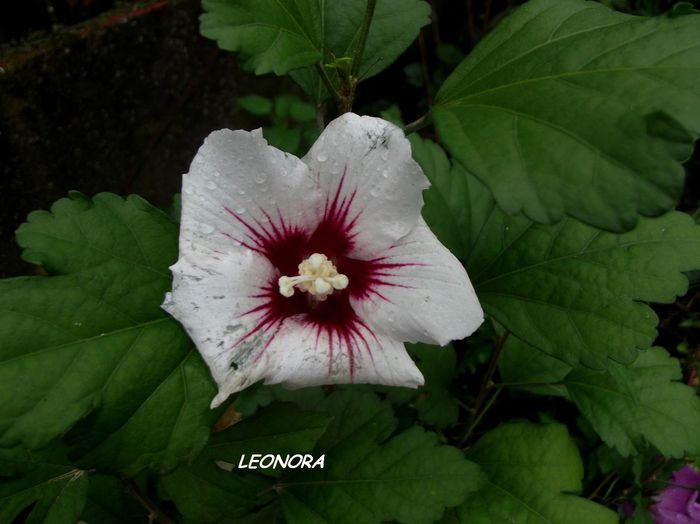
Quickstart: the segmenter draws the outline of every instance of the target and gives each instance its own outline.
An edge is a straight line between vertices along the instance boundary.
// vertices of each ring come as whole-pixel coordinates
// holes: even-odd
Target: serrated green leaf
[[[608,230],[622,231],[634,227],[639,215],[656,216],[672,208],[683,187],[684,172],[680,163],[691,154],[693,137],[700,131],[700,99],[696,86],[700,72],[699,15],[647,18],[617,13],[598,3],[579,0],[531,0],[497,26],[461,64],[440,89],[433,112],[437,128],[448,149],[468,169],[491,188],[500,206],[512,215],[521,211],[536,222],[553,223],[568,215]]]
[[[299,478],[282,478],[282,485],[289,497],[294,497],[294,504],[283,500],[283,508],[286,518],[292,522],[305,522],[309,514],[316,515],[316,522],[364,524],[392,520],[404,523],[432,522],[439,518],[445,508],[458,505],[468,493],[476,489],[481,481],[481,473],[473,464],[463,459],[460,450],[438,444],[437,436],[416,427],[395,437],[381,446],[370,446],[370,450],[350,446],[346,453],[347,458],[358,452],[355,460],[346,460],[339,464],[327,457],[326,468],[314,478],[309,475]]]
[[[234,403],[235,409],[245,417],[250,416],[256,412],[258,408],[266,406],[276,400],[283,402],[290,402],[295,404],[303,409],[312,409],[322,401],[325,396],[321,387],[311,387],[294,390],[289,390],[280,385],[264,385],[260,382],[239,393],[236,397]]]
[[[263,409],[251,417],[247,418],[227,429],[213,435],[200,455],[199,460],[208,459],[225,461],[237,465],[242,454],[264,454],[285,454],[304,453],[312,450],[317,441],[321,438],[332,418],[324,413],[304,411],[289,403],[275,403]]]
[[[624,456],[641,454],[649,443],[667,457],[681,457],[686,453],[700,453],[700,437],[697,430],[700,425],[700,402],[693,389],[679,382],[682,377],[679,362],[661,348],[656,347],[640,352],[636,360],[628,366],[611,361],[605,371],[598,371],[581,366],[571,367],[522,342],[509,340],[504,349],[500,367],[502,381],[522,384],[516,387],[536,394],[565,396],[574,402],[595,431],[606,443]],[[559,382],[557,386],[523,385],[528,383]]]
[[[424,217],[436,233],[464,262],[484,310],[518,338],[574,366],[579,362],[599,369],[607,367],[608,357],[629,363],[637,356],[637,349],[648,348],[656,336],[657,316],[644,302],[670,302],[687,291],[688,281],[683,273],[700,267],[700,229],[687,214],[672,212],[654,219],[642,219],[635,230],[622,234],[608,233],[571,219],[552,225],[536,224],[521,216],[510,216],[500,209],[485,186],[458,166],[450,166],[437,145],[413,140],[415,156],[433,185],[425,193]]]
[[[460,522],[471,524],[491,524],[499,522],[538,524],[614,524],[619,521],[615,512],[573,494],[580,492],[583,469],[578,450],[568,434],[565,426],[557,424],[537,425],[526,423],[513,423],[502,425],[483,436],[477,444],[467,453],[468,457],[482,467],[488,478],[486,485],[468,498],[458,510]]]
[[[517,389],[535,394],[555,396],[567,396],[566,388],[562,381],[572,369],[570,365],[546,354],[534,347],[512,336],[505,343],[499,363],[500,380],[512,389]]]
[[[206,523],[239,522],[239,519],[257,508],[264,501],[270,498],[269,487],[273,481],[258,475],[242,475],[224,470],[211,461],[199,460],[193,464],[181,467],[171,474],[161,478],[161,487],[177,507],[179,511],[185,518],[185,522]],[[268,492],[267,497],[259,497],[260,493]]]
[[[240,52],[245,65],[259,74],[271,72],[280,75],[293,71],[292,77],[318,100],[329,95],[322,86],[317,70],[310,65],[332,62],[334,57],[353,56],[358,42],[367,4],[365,0],[354,0],[343,2],[323,2],[319,4],[312,0],[267,0],[260,2],[249,0],[204,0],[203,5],[206,12],[201,18],[200,30],[203,36],[216,40],[222,49]],[[422,0],[378,0],[367,37],[360,72],[362,78],[369,78],[389,66],[416,38],[421,27],[429,23],[430,6]]]
[[[429,4],[422,0],[377,0],[365,47],[359,73],[364,78],[368,78],[380,72],[390,65],[415,40],[421,28],[429,23],[431,10]],[[357,45],[367,5],[366,0],[353,0],[342,2],[326,2],[326,11],[325,36],[328,48],[336,56],[352,56]]]
[[[18,447],[10,449],[0,449],[0,491],[0,522],[11,523],[25,510],[32,507],[25,519],[27,523],[74,524],[78,519],[86,502],[88,486],[88,472],[77,469],[66,460],[61,448],[54,447],[33,453]]]
[[[177,227],[166,215],[135,196],[125,201],[115,195],[101,194],[91,200],[78,194],[57,202],[50,212],[35,212],[17,232],[18,241],[25,249],[24,258],[42,265],[56,276],[0,280],[0,307],[4,312],[0,325],[0,396],[5,399],[0,408],[0,442],[6,446],[22,443],[29,447],[39,447],[65,432],[81,419],[86,418],[71,434],[75,453],[86,453],[99,464],[131,474],[146,466],[169,470],[181,460],[194,457],[206,441],[214,414],[207,409],[215,387],[181,327],[161,310],[160,305],[171,280],[167,269],[177,256]]]
[[[322,40],[322,15],[316,0],[203,0],[204,13],[201,17],[200,31],[203,36],[216,40],[221,49],[240,52],[246,67],[254,70],[257,75],[272,72],[278,75],[282,75],[292,70],[318,62],[321,58]]]
[[[480,237],[472,248],[467,264],[481,302],[489,313],[519,338],[572,365],[579,362],[598,369],[606,367],[608,357],[624,362],[632,362],[638,349],[649,347],[655,338],[657,318],[651,308],[641,302],[672,302],[676,296],[684,294],[688,284],[683,272],[696,268],[700,262],[700,230],[686,214],[672,212],[660,218],[641,220],[636,230],[623,234],[606,233],[572,220],[565,220],[553,226],[537,225],[523,219],[507,217],[495,209],[487,218]]]
[[[190,465],[183,465],[171,474],[162,478],[162,486],[184,516],[193,522],[221,522],[223,517],[239,518],[271,500],[272,491],[270,487],[272,480],[237,469],[241,455],[262,454],[297,454],[311,451],[330,421],[330,417],[322,412],[304,411],[289,403],[275,403],[221,432],[214,434],[195,462]],[[230,464],[232,471],[225,471],[214,462],[221,461]]]
[[[579,367],[571,371],[564,380],[570,396],[606,443],[615,448],[623,455],[638,454],[647,440],[665,456],[680,458],[687,452],[700,453],[700,400],[691,388],[679,382],[682,378],[680,363],[661,348],[652,348],[642,352],[634,363],[628,367],[613,362],[604,373]]]

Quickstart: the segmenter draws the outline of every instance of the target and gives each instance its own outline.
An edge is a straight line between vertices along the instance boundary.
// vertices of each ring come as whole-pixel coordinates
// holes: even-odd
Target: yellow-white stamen
[[[323,301],[335,290],[341,290],[346,288],[349,283],[348,277],[339,273],[334,265],[325,255],[318,253],[314,253],[306,259],[301,262],[298,267],[299,275],[294,277],[283,276],[279,278],[278,284],[280,293],[286,297],[290,297],[294,295],[294,287],[298,287],[300,290],[308,292],[318,300]]]

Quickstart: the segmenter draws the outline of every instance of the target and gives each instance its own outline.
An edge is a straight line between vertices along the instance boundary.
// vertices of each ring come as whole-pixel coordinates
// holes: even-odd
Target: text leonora
[[[268,454],[251,454],[249,458],[244,454],[239,458],[238,469],[249,469],[288,468],[292,469],[301,468],[306,468],[310,469],[319,468],[323,469],[325,462],[325,455],[323,454],[316,458],[310,454],[296,454],[290,455]]]

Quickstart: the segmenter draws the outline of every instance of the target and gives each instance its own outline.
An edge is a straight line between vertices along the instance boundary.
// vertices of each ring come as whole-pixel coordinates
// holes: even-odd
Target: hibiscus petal
[[[351,297],[351,303],[358,316],[371,327],[396,339],[412,342],[423,342],[444,345],[450,341],[463,338],[474,332],[483,322],[483,312],[464,268],[458,260],[440,243],[421,218],[413,230],[372,262],[376,268],[371,278],[372,283],[363,295]]]
[[[363,258],[385,249],[410,231],[418,220],[423,202],[422,191],[429,186],[429,182],[416,162],[412,159],[410,144],[399,127],[381,119],[346,112],[328,125],[302,161],[306,163],[326,198],[324,219],[335,223],[336,229],[341,231],[352,240],[353,248],[349,255]]]
[[[301,232],[308,234],[316,229],[322,198],[305,164],[296,157],[268,145],[259,129],[252,132],[223,129],[211,133],[200,148],[191,165],[189,173],[183,177],[180,251],[205,246],[211,250],[225,251],[250,249],[263,255],[270,245]]]
[[[199,250],[196,254],[186,251],[171,269],[173,274],[173,290],[166,297],[162,307],[180,322],[189,334],[211,371],[220,391],[211,406],[216,407],[233,392],[242,389],[259,380],[263,376],[247,376],[240,371],[238,361],[245,361],[248,354],[257,353],[264,343],[263,337],[258,335],[251,337],[246,336],[255,332],[258,319],[246,313],[259,307],[266,302],[266,298],[259,298],[260,290],[259,284],[268,281],[276,271],[266,259],[249,250],[223,254]]]
[[[302,314],[281,321],[259,353],[251,356],[239,370],[244,375],[265,378],[265,384],[281,384],[289,388],[297,388],[319,385],[346,383],[369,383],[416,388],[424,383],[423,376],[407,353],[403,343],[385,336],[374,333],[357,319],[349,319],[343,326],[325,326],[312,323]],[[242,389],[237,383],[226,390]]]

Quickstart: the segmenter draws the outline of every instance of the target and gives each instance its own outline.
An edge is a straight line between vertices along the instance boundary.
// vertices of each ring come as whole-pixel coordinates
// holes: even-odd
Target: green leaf
[[[460,522],[472,524],[487,524],[506,522],[517,524],[555,523],[560,524],[614,524],[618,522],[617,514],[604,507],[576,496],[581,490],[583,467],[577,448],[567,433],[566,427],[558,424],[537,425],[526,423],[514,423],[502,425],[483,436],[477,444],[466,455],[482,467],[488,478],[487,484],[481,489],[468,497],[458,511]]]
[[[700,402],[693,389],[680,382],[682,375],[678,360],[671,358],[664,349],[656,347],[640,352],[638,358],[629,366],[611,361],[604,372],[580,366],[573,368],[518,340],[509,340],[505,347],[500,366],[502,381],[521,383],[516,387],[538,394],[564,396],[573,401],[601,438],[623,456],[642,454],[649,442],[666,457],[682,457],[685,453],[700,453],[700,437],[697,430],[700,425]],[[555,382],[562,383],[556,386],[523,385],[527,383]]]
[[[403,388],[387,388],[389,400],[396,403],[405,403],[413,400],[419,419],[427,424],[435,426],[442,429],[453,426],[457,421],[459,413],[459,405],[456,397],[452,391],[453,383],[458,375],[456,354],[452,345],[440,347],[423,344],[408,344],[407,349],[424,376],[425,384],[417,389]]]
[[[346,2],[318,2],[311,0],[203,0],[203,6],[206,12],[201,18],[200,30],[203,36],[216,40],[220,48],[241,53],[245,66],[260,74],[272,72],[279,75],[316,63],[331,62],[333,57],[353,56],[358,42],[367,4],[365,0],[353,0]],[[389,66],[416,38],[421,27],[429,23],[430,6],[422,0],[378,0],[366,42],[360,73],[363,78],[371,77]],[[301,83],[311,94],[320,78],[315,70],[308,69],[297,73]]]
[[[273,102],[268,98],[257,95],[250,95],[238,98],[239,105],[246,111],[251,114],[258,116],[265,116],[271,114],[273,107]]]
[[[655,219],[642,219],[635,230],[622,234],[608,233],[571,219],[552,225],[536,224],[521,216],[510,216],[499,208],[486,187],[474,177],[457,166],[451,166],[435,143],[421,143],[412,138],[414,154],[433,185],[425,193],[424,217],[436,233],[464,262],[484,310],[518,338],[571,365],[580,362],[599,369],[607,367],[609,357],[628,363],[637,357],[637,349],[647,349],[656,337],[657,316],[644,302],[670,302],[687,291],[688,281],[683,273],[700,267],[700,229],[687,214],[672,212]]]
[[[687,452],[700,453],[700,401],[693,389],[680,382],[682,375],[679,362],[661,348],[653,348],[642,352],[635,362],[628,367],[613,362],[605,373],[579,367],[571,371],[565,379],[566,386],[570,396],[606,443],[615,448],[624,456],[641,453],[646,441],[652,444],[665,456],[680,458]]]
[[[431,522],[439,518],[444,508],[459,505],[467,493],[477,488],[482,476],[477,467],[463,459],[460,450],[439,444],[436,435],[415,427],[387,441],[397,424],[389,405],[370,393],[359,394],[349,391],[340,391],[327,398],[318,408],[335,416],[315,450],[314,454],[325,453],[325,470],[318,469],[285,473],[279,484],[284,490],[282,506],[288,522],[371,523],[387,520],[396,520],[400,522]]]
[[[539,223],[553,223],[568,215],[605,229],[621,231],[635,227],[639,215],[656,216],[672,208],[683,187],[684,172],[680,163],[691,154],[693,138],[700,132],[700,98],[696,86],[700,72],[699,15],[647,18],[619,13],[595,2],[579,0],[531,0],[506,19],[487,36],[446,81],[438,93],[433,113],[437,129],[450,152],[492,190],[500,206],[510,214],[522,212]]]
[[[393,63],[416,38],[421,28],[430,22],[430,6],[424,0],[377,0],[364,51],[362,63],[359,70],[360,76],[366,79],[380,72]],[[325,40],[328,49],[336,56],[353,56],[360,36],[359,30],[362,25],[367,5],[367,0],[352,0],[343,2],[326,2]]]
[[[322,15],[316,0],[203,0],[203,6],[206,13],[201,16],[200,32],[203,36],[217,41],[219,47],[225,50],[240,52],[245,66],[258,74],[273,72],[278,75],[283,75],[292,70],[318,62],[321,58],[323,28],[322,27]]]
[[[179,461],[194,457],[206,442],[214,414],[207,408],[215,390],[208,373],[181,327],[159,308],[171,280],[167,269],[177,256],[177,226],[166,215],[135,196],[125,201],[113,194],[100,194],[91,200],[76,194],[58,201],[49,212],[34,212],[17,233],[18,242],[25,248],[24,258],[42,265],[56,276],[0,280],[0,307],[4,312],[0,325],[0,397],[7,399],[0,404],[0,444],[6,447],[21,443],[31,448],[41,447],[84,419],[72,432],[73,454],[85,453],[100,466],[114,468],[131,475],[145,466],[171,470]]]
[[[408,136],[412,149],[413,156],[431,182],[431,187],[423,193],[425,202],[422,211],[422,215],[440,241],[459,258],[466,258],[470,244],[469,225],[482,217],[472,215],[472,208],[476,207],[475,199],[470,199],[470,187],[463,169],[459,166],[451,164],[442,148],[433,141],[422,139],[416,133]],[[464,204],[471,201],[471,205]]]
[[[325,396],[321,387],[311,387],[294,390],[289,390],[280,385],[263,385],[261,381],[239,393],[236,397],[234,403],[235,409],[245,417],[249,416],[256,412],[259,407],[266,406],[276,400],[284,402],[290,402],[295,404],[303,409],[313,409]]]
[[[200,459],[222,460],[237,465],[242,454],[289,454],[310,452],[326,430],[331,418],[324,413],[304,411],[289,403],[275,403],[261,410],[255,415],[240,422],[225,430],[213,435],[200,455]]]
[[[69,464],[60,448],[54,447],[34,453],[18,447],[10,449],[0,449],[0,522],[11,523],[25,510],[32,507],[25,521],[29,523],[74,524],[78,519],[86,502],[88,486],[88,473]]]
[[[92,524],[117,524],[147,522],[146,512],[143,506],[132,496],[126,490],[122,482],[115,477],[103,475],[90,475],[86,504],[79,520]]]
[[[506,342],[499,363],[499,369],[501,381],[513,389],[517,389],[535,394],[566,397],[567,393],[563,381],[572,368],[567,364],[546,354],[534,347],[512,336]]]
[[[339,523],[372,523],[387,520],[395,520],[406,523],[431,522],[439,518],[444,508],[458,505],[469,492],[477,488],[481,478],[478,468],[464,459],[458,449],[438,444],[437,436],[416,427],[395,437],[382,446],[372,446],[368,452],[361,448],[351,447],[346,452],[346,460],[339,464],[327,458],[326,468],[316,479],[304,477],[298,480],[282,480],[286,493],[295,499],[295,504],[283,503],[284,514],[290,522],[305,522],[308,514],[313,513],[319,522]],[[349,460],[354,452],[360,454],[353,460]]]
[[[288,403],[275,403],[221,432],[214,434],[196,461],[191,465],[181,466],[172,474],[162,478],[162,485],[181,513],[193,522],[221,522],[222,517],[239,518],[269,501],[271,480],[259,476],[236,472],[242,454],[295,454],[310,452],[327,427],[330,417],[324,413],[304,411]],[[233,472],[226,471],[214,462],[223,461],[230,464]],[[260,493],[268,494],[261,498]]]
[[[199,460],[193,464],[181,467],[171,474],[161,478],[161,487],[176,506],[187,522],[204,523],[239,522],[239,519],[254,510],[268,499],[257,495],[267,490],[273,481],[258,475],[240,475],[225,470],[210,461]]]

